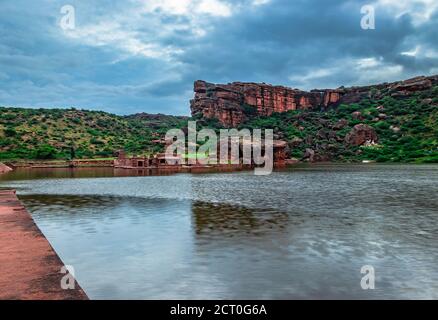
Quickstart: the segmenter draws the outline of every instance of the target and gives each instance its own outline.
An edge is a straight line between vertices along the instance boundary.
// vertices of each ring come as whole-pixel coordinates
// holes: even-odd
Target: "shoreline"
[[[4,166],[8,166],[12,170],[19,168],[98,168],[111,167],[119,169],[155,169],[196,168],[204,168],[217,167],[226,168],[246,167],[246,165],[170,165],[137,167],[133,166],[115,165],[113,164],[113,160],[94,160],[91,159],[87,160],[75,160],[72,166],[72,161],[66,160],[23,160],[3,161]],[[394,162],[390,161],[380,162],[372,160],[356,161],[347,161],[343,162],[339,161],[319,161],[315,162],[307,161],[301,161],[296,161],[290,162],[278,167],[291,167],[305,164],[309,165],[330,164],[438,164],[438,162]],[[0,173],[6,173],[9,171],[1,172]]]
[[[74,289],[61,289],[61,281],[67,275],[60,272],[64,265],[62,261],[16,195],[15,190],[0,190],[0,263],[2,271],[0,275],[0,299],[15,300],[88,300],[87,295],[74,279]]]

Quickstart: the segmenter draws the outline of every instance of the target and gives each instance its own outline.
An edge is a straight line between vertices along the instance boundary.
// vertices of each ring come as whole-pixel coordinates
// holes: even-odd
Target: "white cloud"
[[[233,12],[231,5],[219,0],[134,0],[125,9],[103,16],[93,15],[94,21],[86,25],[77,24],[75,29],[62,31],[65,36],[90,46],[106,46],[120,50],[123,57],[127,54],[171,61],[176,55],[183,53],[183,49],[174,45],[163,45],[161,39],[171,36],[179,32],[190,32],[194,38],[204,37],[212,27],[210,17],[223,18],[231,16]],[[163,22],[167,15],[182,16],[186,19],[182,22],[176,19]]]
[[[221,16],[226,17],[232,15],[232,10],[231,6],[227,3],[219,0],[152,0],[148,1],[142,1],[143,5],[143,10],[146,12],[154,12],[161,11],[166,14],[179,15],[183,15],[192,16],[206,14],[213,16]]]
[[[329,76],[335,72],[337,68],[322,68],[320,69],[312,70],[308,73],[303,75],[294,75],[289,77],[289,80],[293,82],[310,82],[313,80],[323,78]]]
[[[170,59],[172,55],[180,53],[182,50],[168,46],[163,46],[158,43],[148,43],[141,40],[140,36],[137,32],[125,28],[117,22],[113,21],[104,21],[97,24],[84,26],[71,30],[66,30],[65,35],[82,43],[93,46],[110,46],[118,49],[124,52],[134,55],[139,55],[150,58]]]
[[[418,25],[429,20],[434,12],[438,9],[438,0],[378,0],[375,2],[376,10],[376,16],[378,16],[378,10],[381,9],[392,11],[396,17],[398,17],[404,14],[409,13],[413,18],[413,23]]]
[[[413,57],[416,57],[418,54],[420,50],[420,46],[416,46],[413,50],[409,51],[401,52],[401,55]]]
[[[161,10],[167,14],[182,15],[188,14],[193,1],[191,0],[152,0],[150,1],[144,1],[144,7],[145,11],[151,12],[157,10],[157,9]]]
[[[387,65],[380,65],[374,68],[370,68],[361,72],[358,72],[358,77],[354,84],[357,85],[365,85],[381,83],[381,82],[403,80],[403,67],[400,65],[395,65],[389,64]]]
[[[271,2],[271,0],[253,0],[252,3],[252,5],[257,6],[263,5],[267,4]]]
[[[399,80],[403,78],[403,66],[396,64],[388,63],[384,61],[383,57],[368,57],[370,58],[365,58],[347,61],[339,72],[341,73],[349,69],[351,73],[355,75],[357,79],[351,84],[356,85],[362,85],[375,84],[380,83],[384,81],[394,81]]]
[[[395,81],[403,78],[403,68],[401,65],[386,63],[382,57],[367,57],[369,58],[351,59],[344,59],[332,62],[333,67],[314,69],[302,75],[290,76],[288,80],[292,82],[292,85],[302,89],[310,90],[321,85],[325,88],[335,88],[346,84],[336,79],[344,79],[345,70],[349,70],[349,73],[352,79],[349,84],[351,86],[359,86],[380,83],[386,81]]]
[[[209,14],[215,16],[221,16],[226,17],[231,15],[231,8],[226,4],[222,2],[215,0],[202,0],[204,1],[200,1],[197,11],[202,14],[202,13]]]
[[[372,57],[370,58],[366,58],[360,59],[356,62],[357,68],[358,69],[362,70],[365,69],[373,68],[379,66],[381,63],[381,58],[379,59],[374,58],[376,57]]]

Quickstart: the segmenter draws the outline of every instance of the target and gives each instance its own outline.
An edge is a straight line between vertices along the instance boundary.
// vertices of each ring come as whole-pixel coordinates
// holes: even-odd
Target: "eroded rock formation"
[[[11,168],[0,162],[0,174],[2,174],[6,173],[13,170],[11,169],[13,168]]]
[[[385,83],[373,86],[356,87],[332,89],[313,90],[308,92],[281,86],[273,86],[268,84],[235,82],[227,84],[214,84],[199,80],[195,82],[194,87],[195,96],[191,103],[192,116],[207,119],[216,119],[226,127],[235,127],[252,116],[268,116],[275,112],[285,112],[291,110],[301,110],[305,109],[322,110],[344,103],[346,104],[358,102],[367,97],[378,98],[389,93],[393,96],[398,97],[408,96],[414,92],[428,89],[438,84],[438,75],[429,77],[420,77],[393,83]]]
[[[355,146],[359,146],[364,144],[368,142],[369,143],[374,143],[378,142],[378,137],[375,131],[371,126],[364,124],[358,124],[353,127],[353,129],[346,135],[345,140],[346,143]]]
[[[313,109],[319,107],[326,107],[338,103],[341,94],[335,90],[328,90],[308,92],[281,86],[274,86],[266,84],[248,83],[236,82],[229,84],[213,84],[203,81],[196,81],[194,85],[195,96],[191,103],[191,109],[193,117],[197,115],[204,118],[214,118],[227,127],[233,127],[237,126],[249,117],[256,115],[268,116],[275,112],[285,112],[291,110]]]

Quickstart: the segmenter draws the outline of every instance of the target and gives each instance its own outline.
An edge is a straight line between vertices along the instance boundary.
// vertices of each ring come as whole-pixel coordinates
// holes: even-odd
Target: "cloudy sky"
[[[264,82],[306,89],[359,85],[403,79],[418,75],[438,74],[438,1],[434,0],[240,0],[55,0],[0,0],[0,105],[30,107],[72,107],[102,110],[119,114],[142,112],[189,115],[189,100],[192,96],[193,81],[199,79],[220,83],[236,81]],[[372,5],[375,10],[375,29],[363,30],[361,24],[363,5]],[[75,9],[75,29],[65,27],[65,15],[60,9],[69,4]]]

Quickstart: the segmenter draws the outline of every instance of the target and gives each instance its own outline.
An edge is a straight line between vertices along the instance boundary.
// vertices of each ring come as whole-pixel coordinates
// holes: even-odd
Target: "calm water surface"
[[[316,165],[299,167],[275,173],[267,177],[255,176],[250,172],[133,176],[144,172],[116,170],[110,168],[92,169],[19,170],[0,177],[0,187],[13,187],[64,262],[74,267],[78,281],[90,297],[96,299],[161,299],[223,299],[358,298],[362,299],[381,298],[438,298],[438,165]],[[373,265],[376,273],[376,290],[361,290],[362,265]]]

